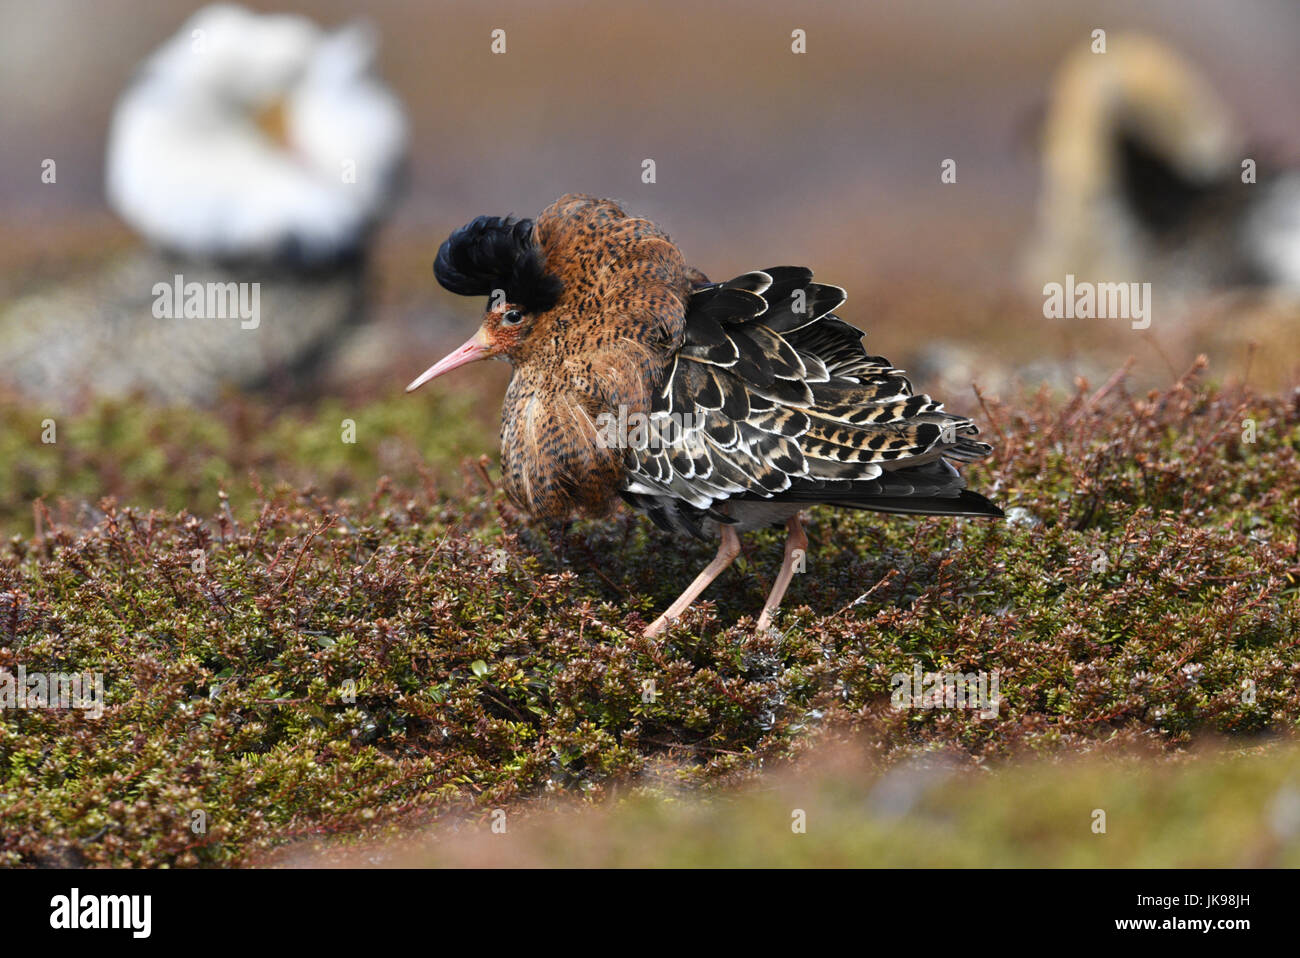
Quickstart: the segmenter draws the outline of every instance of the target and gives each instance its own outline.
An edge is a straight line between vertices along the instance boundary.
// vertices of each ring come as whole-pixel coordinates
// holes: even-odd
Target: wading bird
[[[147,245],[110,258],[100,269],[0,307],[0,383],[45,402],[69,400],[79,392],[116,396],[138,390],[165,401],[212,403],[226,384],[248,389],[311,382],[366,312],[366,249],[399,190],[406,155],[407,125],[402,105],[373,72],[378,36],[362,22],[328,31],[299,15],[255,13],[233,5],[204,6],[142,62],[115,104],[106,146],[105,183],[108,203]]]
[[[1054,81],[1043,132],[1043,171],[1038,230],[1026,259],[1027,280],[1036,288],[1047,282],[1062,282],[1067,274],[1092,282],[1153,281],[1160,295],[1194,298],[1208,290],[1255,287],[1300,293],[1300,171],[1280,168],[1247,148],[1228,108],[1207,81],[1189,62],[1156,39],[1134,34],[1112,36],[1104,53],[1081,47],[1065,60]]]
[[[941,404],[913,391],[899,369],[863,350],[860,331],[832,314],[845,300],[843,289],[813,282],[810,269],[778,266],[714,284],[686,264],[679,249],[654,223],[628,214],[613,201],[570,193],[532,220],[482,216],[454,232],[438,250],[433,270],[441,285],[459,295],[489,296],[487,312],[475,337],[414,379],[407,391],[474,360],[503,357],[514,367],[504,403],[501,439],[503,482],[510,500],[539,520],[558,521],[575,514],[601,515],[620,497],[665,530],[721,540],[716,557],[645,633],[656,635],[683,613],[740,552],[739,532],[783,522],[788,530],[784,561],[757,625],[768,629],[807,543],[798,511],[817,503],[894,513],[997,517],[1003,513],[985,498],[969,490],[950,461],[976,461],[991,452],[970,420],[944,412]],[[624,435],[611,425],[637,418],[649,424],[641,435]]]

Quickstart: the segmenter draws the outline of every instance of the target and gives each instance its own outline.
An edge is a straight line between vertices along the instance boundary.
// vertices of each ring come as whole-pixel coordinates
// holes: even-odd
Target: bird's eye
[[[521,323],[525,315],[519,310],[513,309],[505,312],[502,316],[501,323],[505,326],[513,326]]]

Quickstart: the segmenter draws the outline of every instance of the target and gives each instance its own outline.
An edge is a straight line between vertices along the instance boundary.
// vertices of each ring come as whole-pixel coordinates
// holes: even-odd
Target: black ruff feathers
[[[434,273],[439,283],[451,292],[463,295],[489,295],[495,290],[502,290],[508,302],[530,313],[544,312],[555,305],[564,286],[560,278],[545,271],[543,252],[533,240],[534,220],[508,217],[481,216],[457,230],[441,245],[434,263]]]

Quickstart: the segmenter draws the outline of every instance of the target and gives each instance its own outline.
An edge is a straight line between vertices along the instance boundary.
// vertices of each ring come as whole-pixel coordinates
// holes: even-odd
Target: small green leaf
[[[486,662],[480,659],[472,662],[470,667],[472,672],[479,677],[485,676],[489,672],[489,667]]]

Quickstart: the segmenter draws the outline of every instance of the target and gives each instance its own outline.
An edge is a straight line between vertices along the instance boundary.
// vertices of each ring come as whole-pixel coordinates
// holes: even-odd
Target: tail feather
[[[1004,512],[987,498],[970,490],[963,490],[957,497],[882,497],[849,501],[837,500],[829,504],[851,508],[889,513],[918,515],[987,517],[1004,518]]]

